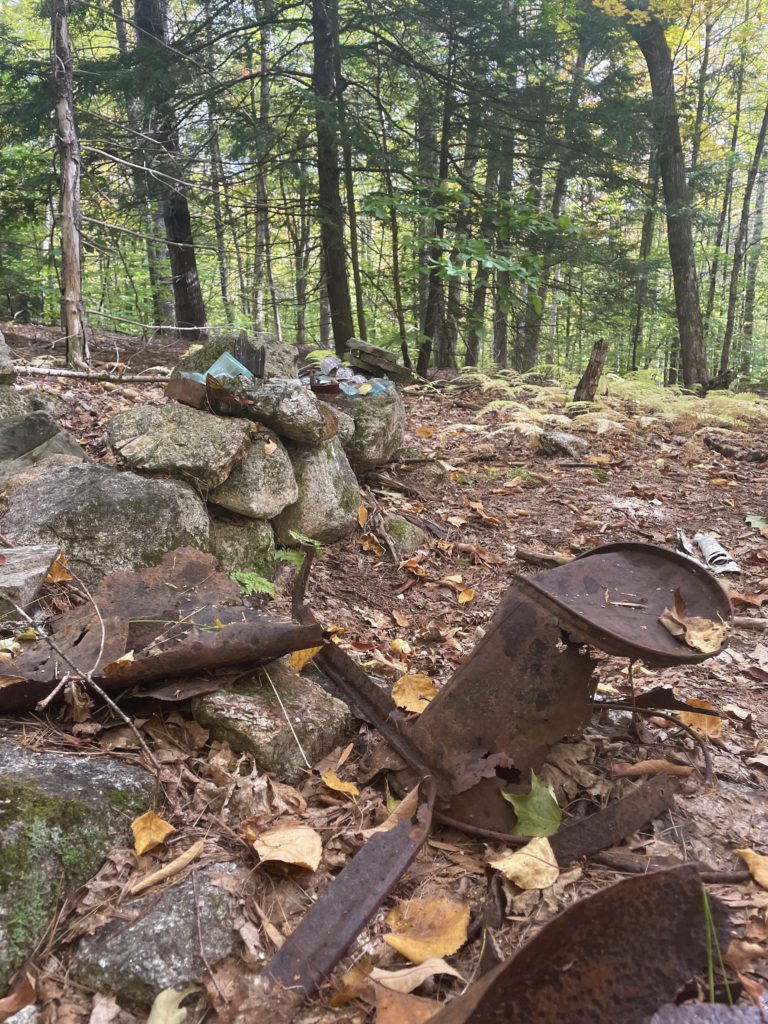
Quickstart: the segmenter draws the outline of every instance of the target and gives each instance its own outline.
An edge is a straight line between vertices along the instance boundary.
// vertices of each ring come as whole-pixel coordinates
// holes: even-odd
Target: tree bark
[[[600,378],[603,372],[608,352],[609,343],[607,339],[598,339],[593,346],[587,366],[576,388],[574,395],[574,402],[587,401],[594,401]]]
[[[147,153],[147,166],[157,164],[165,176],[158,191],[170,260],[176,325],[190,341],[199,338],[206,324],[206,311],[199,279],[191,220],[185,185],[180,181],[183,177],[178,136],[168,96],[145,98],[145,134],[157,143],[157,154]],[[134,0],[134,16],[137,32],[137,52],[143,51],[149,59],[157,62],[166,58],[167,32],[165,13],[161,0]]]
[[[638,355],[642,341],[644,322],[644,313],[648,290],[649,273],[648,262],[652,247],[659,179],[658,162],[656,152],[651,154],[649,164],[648,204],[644,213],[639,254],[639,264],[635,289],[635,314],[631,338],[631,370],[635,372],[638,368]]]
[[[344,242],[344,217],[340,194],[340,175],[337,130],[337,106],[334,46],[334,0],[312,0],[313,56],[313,89],[315,94],[318,170],[320,235],[324,261],[324,279],[329,304],[335,352],[341,359],[345,355],[348,342],[354,335]]]
[[[52,8],[53,70],[55,92],[56,140],[60,164],[60,183],[59,206],[61,252],[61,323],[67,337],[67,361],[69,366],[76,369],[85,369],[91,360],[86,335],[82,293],[80,187],[80,148],[74,120],[73,81],[73,64],[68,27],[68,16],[72,0],[54,0]]]
[[[718,373],[723,374],[728,370],[735,322],[740,273],[744,256],[749,222],[749,216],[753,191],[763,153],[768,132],[768,103],[766,103],[753,157],[748,171],[739,223],[734,246],[729,288],[726,325]]]
[[[686,386],[705,385],[709,377],[694,255],[689,192],[685,174],[685,167],[675,93],[673,60],[662,24],[652,17],[644,25],[630,25],[630,32],[645,58],[657,111],[656,117],[659,136],[659,161],[665,200],[669,254],[673,277],[683,377]]]
[[[755,306],[757,275],[760,259],[764,220],[764,207],[766,195],[766,180],[768,173],[764,167],[759,173],[752,223],[752,228],[746,274],[744,306],[741,334],[741,347],[739,369],[741,374],[748,375],[752,368],[752,343],[754,328]]]

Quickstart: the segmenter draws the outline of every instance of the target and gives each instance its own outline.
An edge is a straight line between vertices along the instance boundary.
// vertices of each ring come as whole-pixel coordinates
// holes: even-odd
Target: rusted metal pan
[[[702,887],[695,867],[685,866],[628,879],[574,904],[558,916],[510,959],[494,968],[431,1019],[434,1024],[645,1024],[657,1008],[673,1000],[683,984],[708,965],[708,930]],[[725,913],[716,901],[710,900],[721,950],[727,948],[729,929]]]

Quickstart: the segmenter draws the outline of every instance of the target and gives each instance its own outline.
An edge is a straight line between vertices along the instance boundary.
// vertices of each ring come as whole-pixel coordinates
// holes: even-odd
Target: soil
[[[540,572],[529,551],[566,557],[612,541],[639,540],[675,549],[679,531],[714,534],[743,570],[728,580],[736,614],[761,625],[768,584],[768,533],[745,523],[745,515],[768,515],[768,465],[738,462],[707,449],[696,424],[634,426],[638,410],[625,409],[622,433],[593,434],[584,460],[545,455],[526,432],[502,431],[505,410],[485,412],[492,395],[468,388],[438,390],[428,387],[405,392],[408,436],[403,458],[364,480],[366,520],[354,537],[326,548],[313,567],[306,597],[313,613],[367,670],[392,683],[405,673],[425,674],[440,687],[473,648],[515,575]],[[767,981],[768,893],[748,877],[736,849],[768,850],[765,804],[768,786],[768,631],[734,628],[725,652],[699,665],[656,670],[635,665],[631,680],[626,660],[602,656],[598,665],[600,696],[617,699],[664,684],[680,699],[706,701],[725,716],[707,741],[714,767],[715,785],[704,786],[699,745],[676,726],[653,719],[636,730],[628,714],[598,710],[586,731],[561,746],[548,776],[568,817],[596,808],[634,784],[612,776],[612,764],[661,758],[694,768],[672,810],[624,842],[620,852],[641,867],[648,856],[700,860],[721,875],[708,889],[729,906],[736,939],[749,941],[751,951],[728,976],[737,999],[761,998]],[[317,872],[258,868],[245,811],[232,810],[232,793],[245,794],[255,781],[250,766],[209,741],[181,704],[169,710],[150,703],[132,711],[163,770],[168,803],[162,813],[178,830],[176,850],[205,836],[211,858],[224,854],[243,863],[254,882],[243,911],[255,930],[245,961],[213,970],[223,991],[234,974],[257,970],[328,882],[364,842],[360,832],[386,818],[388,793],[382,780],[362,777],[361,758],[376,741],[373,729],[363,723],[329,765],[361,791],[354,800],[325,786],[317,773],[309,775],[295,800],[286,787],[275,787],[257,827],[299,818],[324,836],[323,860]],[[376,1019],[371,986],[343,975],[366,960],[391,971],[407,963],[384,939],[389,911],[411,899],[444,898],[470,906],[470,940],[448,959],[465,980],[438,974],[426,980],[416,993],[443,1005],[486,967],[489,942],[501,957],[511,954],[562,908],[621,879],[627,872],[593,859],[575,866],[548,889],[523,892],[506,881],[501,900],[503,922],[489,933],[480,922],[489,891],[488,844],[440,826],[345,960],[295,1019],[304,1022],[366,1022]],[[112,462],[103,430],[109,415],[137,401],[164,402],[162,384],[115,384],[22,375],[18,383],[58,391],[69,410],[61,420],[95,459]],[[92,898],[66,906],[40,959],[45,1020],[89,1018],[92,995],[65,982],[71,939],[86,928]],[[140,759],[124,729],[96,708],[85,723],[28,716],[13,723],[38,747],[112,751],[113,756]],[[171,365],[185,345],[168,338],[140,344],[126,336],[103,334],[94,346],[95,364],[119,363],[133,371]],[[0,325],[20,361],[60,362],[55,329]],[[392,556],[382,517],[402,513],[423,525],[427,539],[414,557],[400,564]],[[107,864],[93,885],[112,900],[141,869],[124,850]],[[288,614],[291,582],[286,568],[278,574],[278,599],[256,598],[270,614]],[[216,1019],[205,1000],[197,999],[187,1020]],[[740,423],[743,445],[759,447],[758,429]],[[688,996],[704,999],[704,982]],[[158,867],[172,852],[157,851]]]

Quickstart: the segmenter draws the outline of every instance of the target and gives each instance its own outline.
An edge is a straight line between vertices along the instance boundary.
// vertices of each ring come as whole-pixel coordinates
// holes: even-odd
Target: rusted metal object
[[[424,781],[420,801],[412,819],[399,822],[391,830],[374,834],[324,892],[265,967],[260,977],[270,979],[295,993],[310,996],[347,951],[352,942],[375,912],[423,846],[431,827],[435,793],[434,784]]]
[[[159,566],[134,573],[121,571],[103,580],[94,594],[94,605],[84,605],[53,620],[52,640],[82,674],[91,673],[105,691],[116,692],[135,685],[237,665],[258,665],[293,651],[325,643],[321,626],[276,621],[244,605],[241,589],[220,570],[214,556],[186,547],[167,554]],[[18,656],[13,666],[14,675],[0,678],[0,712],[32,709],[52,692],[63,675],[73,671],[47,642],[42,639]],[[131,659],[120,664],[119,659],[131,652]]]
[[[431,1019],[433,1024],[586,1024],[645,1024],[657,1008],[672,1001],[683,984],[707,965],[707,925],[701,884],[695,867],[685,866],[625,880],[571,906],[546,926],[513,957],[492,970]],[[729,928],[722,906],[710,899],[721,949],[727,948]]]

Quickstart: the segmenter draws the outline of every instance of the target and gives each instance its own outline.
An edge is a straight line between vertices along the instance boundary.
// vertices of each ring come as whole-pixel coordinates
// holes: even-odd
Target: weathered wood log
[[[600,377],[603,371],[608,351],[608,339],[598,339],[593,346],[586,369],[574,392],[574,402],[585,401],[594,401]]]

